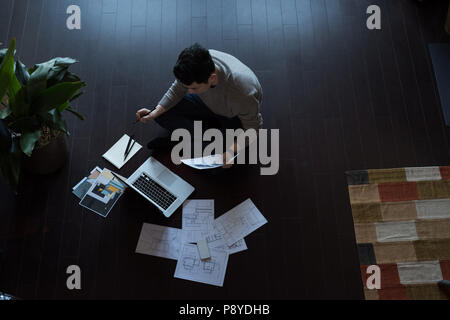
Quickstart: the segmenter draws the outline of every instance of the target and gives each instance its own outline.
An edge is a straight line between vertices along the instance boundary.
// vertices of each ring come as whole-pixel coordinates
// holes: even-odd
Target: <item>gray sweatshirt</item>
[[[213,113],[230,118],[238,116],[244,129],[252,128],[257,129],[261,128],[263,121],[260,111],[260,106],[262,99],[262,88],[256,76],[253,71],[235,57],[229,54],[215,50],[209,50],[215,65],[218,71],[218,85],[214,88],[210,88],[207,92],[198,95]],[[166,110],[168,110],[177,104],[187,93],[187,89],[183,87],[179,81],[175,80],[159,103]]]

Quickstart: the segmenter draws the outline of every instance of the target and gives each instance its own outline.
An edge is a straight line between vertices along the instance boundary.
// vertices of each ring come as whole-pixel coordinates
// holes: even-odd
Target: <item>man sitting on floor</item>
[[[171,133],[178,128],[187,129],[194,137],[194,121],[202,121],[203,129],[214,128],[219,129],[225,138],[225,130],[241,128],[245,130],[250,129],[258,130],[262,126],[263,120],[259,110],[262,99],[262,88],[256,76],[252,70],[232,55],[215,50],[207,50],[197,43],[183,50],[180,54],[173,70],[176,79],[153,111],[143,108],[137,111],[136,115],[139,120],[144,123],[152,119]],[[238,153],[247,146],[238,144],[239,139],[235,139],[234,145],[225,146],[223,157],[224,168],[231,167],[227,162],[233,157],[233,153]],[[169,148],[174,145],[169,136],[161,138],[157,138],[148,143],[149,149]]]

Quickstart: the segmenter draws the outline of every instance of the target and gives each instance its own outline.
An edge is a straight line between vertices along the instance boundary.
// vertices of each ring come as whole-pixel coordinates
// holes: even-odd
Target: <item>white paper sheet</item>
[[[215,154],[217,155],[212,155],[205,157],[196,158],[188,159],[182,159],[181,161],[185,164],[193,168],[200,170],[207,169],[211,169],[215,168],[220,167],[223,165],[223,155],[221,154]],[[229,163],[239,155],[235,155],[233,158],[228,161],[228,163]]]
[[[217,248],[226,251],[230,254],[231,254],[246,250],[247,248],[246,244],[244,239],[241,239],[231,245],[231,246],[227,245],[227,244],[223,236],[217,229],[213,228],[211,231],[205,238],[210,248]]]
[[[134,144],[125,161],[124,160],[124,153],[126,149],[129,139],[129,135],[125,134],[103,155],[103,159],[104,158],[114,165],[115,167],[119,169],[139,151],[143,147],[136,141]],[[132,140],[130,146],[133,142]]]
[[[136,251],[138,253],[157,256],[170,259],[177,260],[180,252],[181,240],[181,229],[174,228],[145,223],[144,222],[137,246]]]
[[[179,256],[175,272],[174,277],[187,280],[209,284],[222,287],[223,285],[228,259],[228,252],[214,248],[210,248],[211,259],[201,260],[201,259],[196,245],[190,244],[183,244],[181,250],[180,256]]]
[[[214,220],[213,225],[216,231],[221,234],[226,244],[230,246],[240,240],[266,223],[268,222],[249,198],[240,204]]]
[[[207,242],[209,247],[212,247],[217,248],[222,247],[227,244],[226,243],[225,240],[223,236],[217,229],[213,228],[208,234],[205,238]],[[213,224],[214,226],[214,221]]]
[[[247,250],[248,249],[246,243],[244,239],[242,239],[230,246],[224,244],[215,248],[220,249],[228,252],[229,255],[243,251]]]
[[[203,239],[211,232],[213,228],[212,224],[214,220],[214,200],[210,199],[206,200],[199,200],[195,199],[193,200],[188,200],[184,202],[182,212],[182,241],[185,242],[194,243],[199,240]]]

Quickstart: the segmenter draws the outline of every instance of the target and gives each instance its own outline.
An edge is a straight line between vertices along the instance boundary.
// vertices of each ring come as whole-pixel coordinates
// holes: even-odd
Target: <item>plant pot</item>
[[[53,139],[50,143],[41,148],[33,150],[31,157],[24,157],[24,168],[29,172],[33,174],[37,174],[42,175],[53,173],[57,171],[64,166],[67,160],[67,147],[66,138],[65,134],[60,134]]]

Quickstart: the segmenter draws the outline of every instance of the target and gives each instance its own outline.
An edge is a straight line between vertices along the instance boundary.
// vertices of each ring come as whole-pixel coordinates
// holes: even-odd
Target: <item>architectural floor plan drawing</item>
[[[182,217],[182,224],[183,242],[194,243],[199,240],[204,239],[210,232],[213,229],[212,224],[214,220],[214,200],[210,199],[206,200],[188,200],[183,204]]]
[[[166,227],[152,224],[144,223],[141,232],[137,246],[136,251],[138,253],[156,256],[176,260],[178,259],[181,242],[181,230],[176,228]]]
[[[215,248],[220,249],[226,251],[230,254],[232,254],[243,251],[248,249],[246,243],[244,239],[242,239],[232,244],[234,245],[229,246],[225,244],[222,245]]]
[[[231,246],[227,245],[223,236],[217,229],[213,228],[213,229],[205,238],[210,248],[215,248],[220,249],[226,251],[230,254],[236,253],[242,251],[247,250],[247,246],[244,239],[241,239],[232,244]]]
[[[204,283],[222,287],[223,285],[225,275],[228,261],[228,252],[214,248],[210,248],[211,259],[201,260],[199,254],[198,250],[196,245],[184,243],[182,246],[180,255],[177,264],[174,277],[182,279]]]
[[[262,215],[250,199],[245,201],[214,220],[214,200],[187,200],[183,205],[182,216],[182,229],[168,227],[146,223],[143,224],[135,253],[151,255],[170,259],[177,260],[174,277],[178,278],[222,287],[230,254],[248,250],[244,237],[268,222]],[[204,260],[201,259],[199,250],[205,251],[205,247],[200,248],[195,244],[201,240],[206,240],[209,254],[205,254]]]
[[[260,227],[268,222],[251,200],[248,199],[214,220],[213,225],[216,230],[222,235],[227,245],[231,246],[232,245]]]

